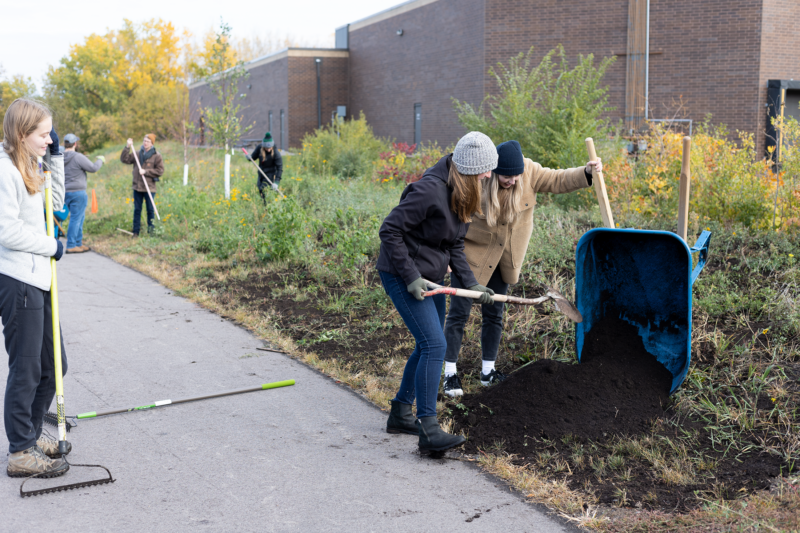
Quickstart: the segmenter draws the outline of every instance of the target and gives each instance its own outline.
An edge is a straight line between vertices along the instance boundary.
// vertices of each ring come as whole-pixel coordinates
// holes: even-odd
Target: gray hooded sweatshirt
[[[44,211],[44,195],[42,190],[30,196],[20,173],[0,144],[0,273],[49,292],[51,284],[51,272],[49,258],[55,255],[57,250],[56,240],[52,237],[47,236]]]
[[[86,172],[96,172],[102,167],[103,163],[99,158],[94,164],[84,155],[73,150],[64,151],[64,168],[66,192],[75,192],[87,190],[87,177]]]

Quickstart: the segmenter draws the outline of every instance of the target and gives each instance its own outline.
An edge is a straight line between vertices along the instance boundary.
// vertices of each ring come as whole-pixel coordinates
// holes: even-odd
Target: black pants
[[[447,346],[445,357],[445,362],[456,363],[460,352],[465,324],[469,317],[473,300],[466,298],[451,296],[450,301],[450,306],[445,325],[445,335]],[[503,329],[503,321],[504,303],[500,302],[488,305],[481,305],[482,320],[481,337],[482,359],[486,361],[495,361],[498,351]],[[502,280],[502,276],[498,267],[491,277],[487,286],[497,294],[507,295],[508,285]],[[456,275],[451,275],[451,286],[457,288],[463,288]]]
[[[133,191],[134,197],[133,234],[138,235],[140,231],[142,204],[144,200],[146,205],[148,233],[151,233],[154,227],[153,221],[154,217],[154,207],[147,197],[147,192],[143,193],[135,190]],[[151,193],[154,201],[155,194],[156,193]]]
[[[264,190],[266,188],[271,188],[270,183],[265,179],[263,175],[259,172],[257,178],[257,188],[262,199],[266,204],[266,200]],[[272,173],[266,172],[267,177],[275,184],[279,184],[281,178]]]
[[[9,357],[9,369],[4,401],[4,425],[9,444],[9,452],[13,453],[33,447],[41,434],[43,417],[53,400],[55,393],[55,383],[51,304],[50,293],[4,275],[0,274],[0,315],[2,319],[5,347]],[[67,360],[62,336],[61,348],[62,358],[62,375],[67,372]]]

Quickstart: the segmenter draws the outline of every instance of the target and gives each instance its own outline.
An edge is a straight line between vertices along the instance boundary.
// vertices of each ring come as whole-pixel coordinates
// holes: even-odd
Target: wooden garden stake
[[[683,149],[680,179],[678,219],[678,234],[686,243],[687,235],[688,217],[691,175],[690,170],[690,159],[691,139],[688,135],[683,138]]]
[[[596,167],[592,167],[593,184],[598,200],[602,220],[605,227],[610,228],[614,228],[615,226],[613,217],[602,172],[597,172]],[[592,137],[585,139],[586,146],[589,154],[590,161],[594,161],[598,160]]]

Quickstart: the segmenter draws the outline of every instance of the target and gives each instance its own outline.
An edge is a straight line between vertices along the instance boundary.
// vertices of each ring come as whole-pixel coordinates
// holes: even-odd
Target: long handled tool
[[[688,136],[683,137],[683,152],[680,179],[679,200],[678,225],[678,235],[687,243],[688,212],[689,210],[690,184],[691,179],[690,162],[691,138]]]
[[[131,144],[130,148],[133,155],[141,177],[144,183],[149,199],[153,206],[157,218],[160,222],[160,216],[147,182],[144,172],[138,159],[138,156],[133,146]]]
[[[244,147],[241,147],[242,151],[244,152],[248,159],[257,169],[262,176],[266,179],[268,183],[274,187],[274,183],[271,181],[260,167],[251,157],[250,159],[250,155]]]
[[[53,345],[57,411],[55,417],[58,430],[58,450],[66,460],[67,446],[67,428],[64,405],[61,342],[56,269],[56,258],[51,258],[50,266],[51,270],[51,308],[53,335]],[[43,474],[35,474],[26,478],[20,486],[20,497],[38,495],[108,483],[112,483],[115,481],[107,468],[100,465],[70,464],[70,468],[77,467],[102,468],[107,472],[108,477],[88,481],[29,491],[24,490],[25,485],[30,479],[38,477]],[[48,236],[54,237],[52,183],[50,168],[50,155],[48,150],[44,158],[46,223]]]
[[[504,295],[495,294],[491,297],[495,302],[514,303],[522,305],[534,305],[543,303],[549,300],[552,300],[557,310],[564,314],[574,322],[578,323],[582,322],[583,318],[574,305],[567,300],[561,293],[552,288],[548,288],[545,295],[534,299],[528,299]],[[478,291],[474,291],[450,287],[446,287],[427,281],[427,286],[433,290],[423,292],[423,296],[432,296],[438,294],[447,294],[453,296],[464,297],[472,299],[479,299],[484,293]]]
[[[603,173],[596,170],[596,166],[592,167],[593,184],[598,200],[602,220],[605,227],[614,229],[615,225],[609,202],[606,188],[604,180]],[[589,155],[590,162],[598,159],[595,149],[592,137],[584,139]]]
[[[66,422],[65,424],[61,344],[56,267],[56,259],[52,256],[50,260],[51,274],[51,287],[50,291],[51,299],[52,332],[56,391],[57,420],[59,448],[61,454],[67,454]],[[49,148],[44,157],[45,195],[47,231],[48,237],[55,237],[54,224],[52,189],[52,181],[50,169],[50,155]]]
[[[167,399],[140,406],[100,411],[94,411],[69,416],[66,418],[79,419],[85,419],[127,412],[144,410],[167,405],[171,405],[232,395],[290,386],[295,384],[295,380],[291,379],[271,383],[263,384],[258,386],[227,391],[208,395],[198,396],[174,400]],[[54,413],[48,412],[44,420],[50,424],[54,424]]]

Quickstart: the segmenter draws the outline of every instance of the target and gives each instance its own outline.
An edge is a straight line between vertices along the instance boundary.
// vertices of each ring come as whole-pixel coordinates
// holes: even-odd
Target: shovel
[[[529,299],[496,294],[491,297],[495,302],[512,303],[523,305],[534,305],[543,303],[549,300],[552,300],[557,310],[565,315],[574,322],[580,323],[583,319],[577,308],[559,292],[552,288],[548,288],[544,296],[537,298]],[[427,285],[431,290],[423,292],[423,296],[431,296],[439,294],[447,294],[453,296],[464,297],[474,299],[479,299],[484,293],[481,292],[442,286],[426,280]]]

